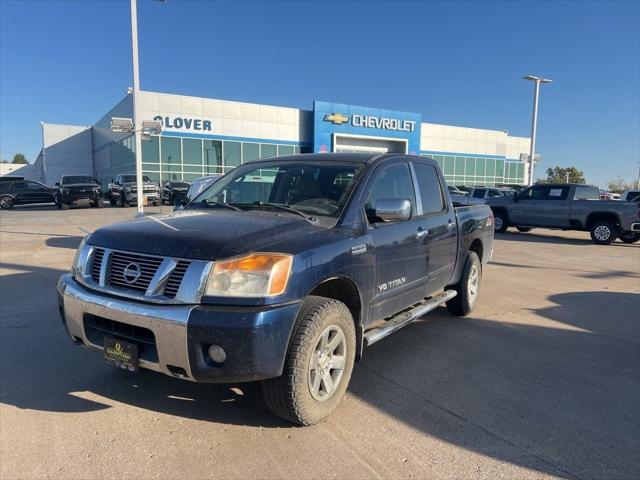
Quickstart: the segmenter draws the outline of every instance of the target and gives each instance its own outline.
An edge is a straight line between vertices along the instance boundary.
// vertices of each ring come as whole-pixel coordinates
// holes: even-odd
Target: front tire
[[[305,425],[318,423],[330,414],[336,407],[346,391],[354,367],[356,338],[354,323],[349,310],[342,302],[318,296],[310,296],[305,299],[299,313],[281,376],[276,378],[262,381],[262,389],[266,405],[276,415],[294,423]]]
[[[494,213],[494,232],[499,233],[503,233],[507,230],[508,226],[508,219],[505,213],[501,211]]]
[[[614,225],[610,222],[605,220],[601,220],[595,222],[591,227],[590,232],[591,238],[594,243],[601,245],[609,245],[614,241],[616,237]]]
[[[9,209],[13,208],[14,204],[14,202],[13,198],[6,196],[0,198],[0,208],[5,209]]]
[[[619,237],[622,242],[630,244],[638,242],[640,239],[640,232],[625,232]]]
[[[482,267],[481,262],[478,256],[475,252],[469,252],[467,257],[461,279],[458,283],[450,288],[456,291],[457,295],[446,303],[446,307],[450,313],[456,316],[466,316],[472,311],[476,304],[478,299],[482,273]]]

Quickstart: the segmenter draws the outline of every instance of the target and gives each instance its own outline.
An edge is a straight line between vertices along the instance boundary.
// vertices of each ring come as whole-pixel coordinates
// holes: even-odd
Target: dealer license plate
[[[104,357],[107,362],[120,368],[131,371],[137,371],[139,363],[138,354],[138,349],[137,345],[113,338],[104,338]]]

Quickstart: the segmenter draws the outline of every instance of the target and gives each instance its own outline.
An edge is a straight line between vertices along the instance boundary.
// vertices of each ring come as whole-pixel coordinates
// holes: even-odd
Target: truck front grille
[[[100,275],[103,262],[107,261],[105,272],[104,285],[128,290],[138,294],[144,295],[149,287],[156,273],[163,263],[164,257],[151,256],[135,253],[111,250],[108,255],[105,255],[106,249],[97,247],[93,251],[93,256],[91,266],[91,279],[95,284],[100,285]],[[187,271],[192,262],[188,260],[176,260],[176,265],[172,270],[161,294],[168,298],[175,298]],[[132,272],[139,272],[139,276],[131,275]]]
[[[163,260],[161,257],[153,257],[137,254],[112,251],[108,261],[107,272],[105,280],[105,285],[111,285],[146,292],[153,277]],[[129,271],[138,270],[140,275],[136,278],[135,276],[125,274],[125,268]]]

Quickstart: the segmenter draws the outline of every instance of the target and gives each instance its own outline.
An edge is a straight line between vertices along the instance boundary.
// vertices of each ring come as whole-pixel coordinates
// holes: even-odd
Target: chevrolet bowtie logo
[[[333,124],[340,125],[349,121],[350,117],[348,116],[343,115],[339,113],[334,113],[330,114],[327,114],[324,118],[325,121],[332,122]]]

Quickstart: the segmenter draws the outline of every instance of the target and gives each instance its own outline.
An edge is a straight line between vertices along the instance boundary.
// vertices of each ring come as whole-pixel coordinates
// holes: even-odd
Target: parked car
[[[167,203],[171,205],[185,203],[188,191],[191,185],[191,182],[181,181],[166,181],[163,185],[161,196],[161,201],[163,204]]]
[[[492,198],[506,196],[512,196],[517,192],[510,188],[484,187],[470,187],[468,191],[463,195],[457,195],[453,194],[452,197],[454,204],[459,205],[476,205],[485,204],[488,198]]]
[[[136,175],[128,174],[121,174],[116,177],[115,181],[112,180],[108,187],[107,197],[112,206],[126,207],[137,203],[137,188]],[[145,198],[145,203],[150,203],[154,206],[158,205],[160,201],[159,185],[152,181],[148,176],[143,175],[143,194]]]
[[[276,415],[306,426],[320,421],[336,407],[346,391],[356,359],[361,359],[364,349],[444,303],[453,315],[467,315],[478,302],[483,267],[492,256],[493,218],[488,206],[454,207],[436,161],[422,157],[393,154],[310,154],[258,160],[237,167],[190,202],[184,210],[163,217],[160,222],[149,216],[100,228],[81,242],[71,271],[58,281],[58,296],[63,323],[72,341],[101,352],[108,362],[130,370],[144,367],[177,378],[200,382],[224,382],[261,381],[266,404]],[[75,375],[73,366],[65,374]]]
[[[640,202],[640,190],[625,190],[621,195],[621,200],[625,201]]]
[[[193,181],[186,195],[185,204],[192,200],[197,196],[203,191],[222,177],[222,175],[210,175],[206,176],[200,177]]]
[[[94,177],[85,175],[64,175],[59,182],[55,184],[57,188],[55,195],[55,202],[58,208],[65,210],[70,206],[82,202],[88,203],[97,208],[103,208],[103,194],[100,184]]]
[[[8,175],[4,175],[0,176],[0,182],[11,182],[24,180],[24,177],[22,176]]]
[[[600,199],[603,200],[620,200],[621,198],[620,194],[604,191],[600,191]]]
[[[461,190],[457,187],[452,185],[448,185],[447,187],[451,195],[459,195],[463,196],[468,194],[468,192]]]
[[[11,181],[4,181],[0,182],[0,208],[5,209],[10,209],[15,205],[19,205],[45,203],[54,203],[54,198],[55,190],[39,182],[28,180],[15,180]]]
[[[509,226],[516,226],[521,232],[529,231],[532,227],[555,228],[566,230],[589,231],[593,242],[600,244],[609,244],[618,237],[623,241],[629,243],[637,241],[635,233],[640,231],[640,205],[631,202],[609,201],[599,200],[600,193],[597,187],[577,184],[547,184],[532,186],[512,197],[494,197],[487,200],[495,216],[495,232],[505,232]]]

